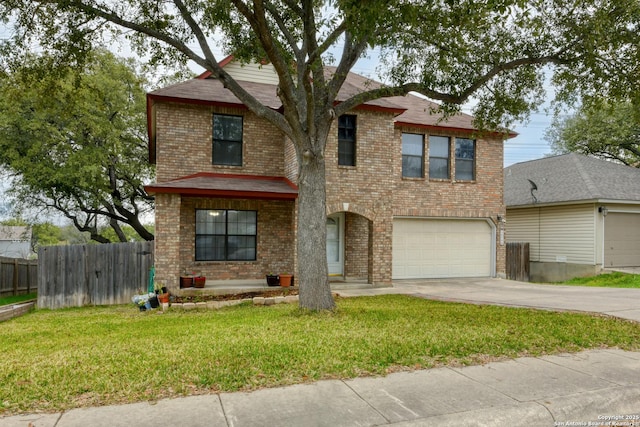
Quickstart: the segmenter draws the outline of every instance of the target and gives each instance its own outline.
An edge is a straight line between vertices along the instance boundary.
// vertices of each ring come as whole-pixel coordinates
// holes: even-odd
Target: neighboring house
[[[530,242],[531,280],[540,282],[565,280],[573,277],[597,274],[604,268],[629,267],[640,267],[640,169],[626,166],[607,161],[573,153],[515,164],[505,168],[505,203],[507,207],[507,242],[519,241]]]
[[[0,256],[15,258],[27,258],[31,253],[31,232],[30,228],[23,226],[8,226],[0,225]]]
[[[461,114],[440,123],[441,116],[429,114],[434,104],[415,95],[371,101],[336,119],[326,149],[327,203],[327,254],[330,275],[336,280],[358,280],[381,286],[390,286],[392,279],[504,276],[505,250],[500,238],[505,208],[503,202],[503,134],[477,135],[470,116]],[[145,187],[156,198],[155,277],[176,288],[181,272],[197,272],[215,280],[262,281],[268,272],[295,272],[298,262],[295,249],[297,220],[297,161],[292,143],[275,127],[251,112],[209,72],[200,77],[148,93],[148,110],[150,161],[156,164],[157,183]],[[277,111],[282,107],[276,94],[277,76],[270,65],[240,65],[229,58],[223,62],[226,71],[259,100]],[[339,100],[379,83],[351,73],[339,95]]]

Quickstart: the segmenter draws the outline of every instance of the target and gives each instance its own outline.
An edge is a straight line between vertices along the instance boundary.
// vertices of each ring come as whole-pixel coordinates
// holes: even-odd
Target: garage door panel
[[[435,278],[458,277],[484,277],[491,276],[492,258],[492,229],[486,221],[480,220],[455,220],[409,219],[394,219],[393,244],[393,278]]]
[[[604,258],[606,267],[636,267],[640,266],[640,213],[628,213],[610,212],[605,218]]]

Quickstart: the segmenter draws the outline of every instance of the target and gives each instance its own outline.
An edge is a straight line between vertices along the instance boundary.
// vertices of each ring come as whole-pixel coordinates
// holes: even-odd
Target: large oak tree
[[[547,130],[546,139],[550,142],[554,153],[559,154],[574,152],[614,161],[631,166],[640,167],[640,114],[638,107],[629,102],[621,102],[610,105],[586,106],[580,108],[570,116],[554,120],[551,127]]]
[[[129,240],[123,225],[131,226],[142,239],[151,240],[155,237],[143,224],[144,216],[153,210],[153,198],[146,193],[142,186],[153,178],[154,168],[147,162],[146,125],[144,79],[137,75],[131,61],[117,58],[109,52],[97,50],[85,56],[82,68],[64,67],[48,55],[25,55],[18,64],[10,64],[0,76],[0,164],[11,176],[10,189],[15,198],[14,209],[24,214],[32,211],[36,217],[42,209],[52,211],[69,219],[79,231],[88,232],[93,240],[103,243]],[[113,233],[104,233],[106,225]]]
[[[328,281],[325,248],[325,175],[324,152],[330,126],[335,118],[362,103],[377,98],[417,92],[442,103],[442,110],[452,114],[473,97],[475,103],[474,112],[479,127],[496,129],[523,118],[542,101],[545,72],[551,72],[559,100],[587,102],[600,96],[639,100],[638,83],[640,5],[637,0],[489,0],[483,1],[347,0],[3,0],[2,12],[16,23],[21,46],[37,41],[43,48],[78,54],[103,40],[107,31],[126,35],[139,51],[157,63],[191,60],[210,71],[252,111],[272,123],[294,142],[299,166],[299,221],[297,245],[298,267],[301,307],[312,309],[331,309],[334,305]],[[226,51],[243,60],[269,60],[279,75],[279,94],[284,113],[265,107],[225,72],[210,45],[222,41]],[[349,70],[371,48],[381,49],[381,75],[389,86],[368,90],[340,103],[334,102]],[[336,57],[336,72],[328,77],[323,70],[330,57]]]

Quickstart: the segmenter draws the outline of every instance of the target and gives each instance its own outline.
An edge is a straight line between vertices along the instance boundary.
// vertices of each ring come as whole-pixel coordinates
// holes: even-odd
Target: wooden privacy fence
[[[12,296],[25,294],[35,292],[37,287],[37,260],[32,260],[17,258],[0,257],[0,297],[5,296]]]
[[[147,291],[149,272],[154,260],[153,242],[101,244],[41,247],[38,252],[38,307],[52,309],[90,305],[105,305],[130,303],[133,295]]]
[[[529,246],[529,242],[507,242],[506,263],[506,273],[507,279],[528,282],[530,278]]]

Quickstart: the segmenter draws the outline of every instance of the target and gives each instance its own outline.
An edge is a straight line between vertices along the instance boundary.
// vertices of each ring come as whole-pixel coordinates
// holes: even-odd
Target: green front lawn
[[[173,396],[212,392],[246,390],[334,378],[380,375],[399,370],[428,368],[436,366],[477,364],[497,359],[608,347],[636,350],[640,347],[640,324],[617,319],[579,314],[438,302],[399,295],[338,299],[336,313],[311,314],[300,311],[295,305],[255,306],[248,304],[219,310],[152,312],[139,312],[133,305],[40,311],[0,324],[0,414],[40,411],[56,411],[75,407],[150,400]]]
[[[622,273],[618,272],[613,272],[613,273],[581,278],[575,278],[565,282],[557,283],[564,285],[582,286],[601,287],[630,288],[640,288],[640,275]]]
[[[30,293],[30,294],[14,296],[0,297],[0,306],[19,303],[25,301],[31,300],[33,299],[37,299],[37,293]]]

